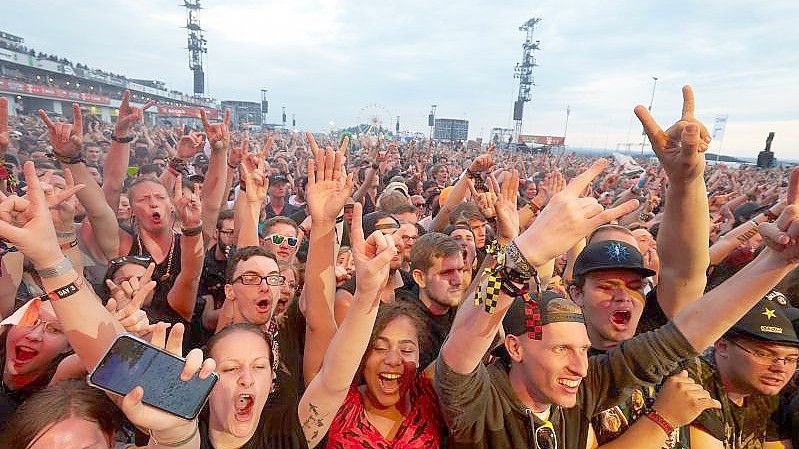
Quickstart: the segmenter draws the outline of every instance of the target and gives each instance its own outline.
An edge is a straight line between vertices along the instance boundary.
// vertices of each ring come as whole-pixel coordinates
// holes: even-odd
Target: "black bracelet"
[[[73,165],[86,162],[82,154],[78,154],[73,156],[67,156],[58,154],[54,152],[48,154],[48,157],[57,161],[62,164],[69,165]]]
[[[199,235],[203,230],[203,225],[201,222],[200,224],[194,227],[190,228],[183,228],[182,231],[182,235],[187,237],[191,237]]]
[[[112,132],[111,136],[111,140],[115,142],[124,144],[132,142],[135,138],[133,136],[119,137],[115,136]]]

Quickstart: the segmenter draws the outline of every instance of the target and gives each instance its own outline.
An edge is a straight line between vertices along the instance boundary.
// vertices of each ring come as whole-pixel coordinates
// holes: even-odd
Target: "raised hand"
[[[495,197],[494,208],[497,219],[497,226],[498,238],[501,243],[509,243],[519,235],[519,215],[516,207],[517,201],[519,181],[519,175],[518,170],[513,169],[505,179],[501,187],[496,179],[493,175],[489,175],[487,182],[489,190]]]
[[[653,150],[664,167],[670,180],[693,180],[703,175],[705,166],[705,158],[703,153],[708,149],[711,138],[705,126],[694,117],[695,104],[693,90],[687,85],[682,87],[683,101],[682,116],[678,121],[664,132],[656,122],[646,107],[639,105],[635,107],[634,112],[642,124],[651,144]]]
[[[188,160],[200,151],[202,150],[204,144],[205,134],[198,132],[191,132],[190,134],[180,137],[176,145],[177,157],[184,160]]]
[[[143,387],[137,386],[124,396],[120,404],[121,409],[128,419],[138,428],[147,429],[152,437],[161,442],[174,442],[183,440],[196,431],[197,421],[188,421],[144,404],[141,399],[145,396]],[[175,324],[172,328],[167,339],[167,323],[157,323],[152,333],[151,345],[163,349],[179,357],[182,357],[182,344],[184,332],[184,327],[182,323]],[[216,368],[216,362],[212,359],[204,359],[202,350],[194,348],[186,355],[184,368],[180,376],[181,380],[186,381],[197,375],[200,379],[204,379],[211,375]]]
[[[246,132],[242,137],[241,146],[237,147],[231,145],[231,150],[228,155],[228,159],[227,163],[229,167],[234,168],[239,166],[244,156],[249,154],[249,136]]]
[[[791,171],[787,193],[787,198],[784,208],[775,222],[771,223],[768,222],[760,224],[758,230],[768,247],[780,255],[787,263],[796,263],[799,259],[799,168],[795,168]]]
[[[711,408],[721,408],[720,402],[712,398],[704,388],[688,376],[687,372],[684,370],[679,373],[668,377],[659,391],[652,408],[669,422],[675,429],[691,423],[705,410]]]
[[[132,127],[143,120],[144,112],[149,108],[155,105],[155,101],[149,101],[140,108],[138,107],[131,106],[129,102],[130,92],[126,89],[123,95],[123,99],[119,108],[119,115],[115,127],[114,135],[117,137],[126,137],[129,133]]]
[[[135,309],[140,309],[157,284],[151,279],[155,268],[155,263],[150,263],[145,272],[141,277],[134,277],[122,282],[118,285],[109,278],[105,281],[111,295],[111,298],[115,300],[116,309],[123,309],[131,306]]]
[[[268,166],[265,160],[268,153],[272,145],[272,137],[268,135],[264,145],[261,151],[255,154],[245,153],[242,154],[242,162],[240,166],[241,172],[241,178],[245,185],[247,201],[252,204],[257,204],[260,206],[265,201],[269,185],[268,180]]]
[[[397,252],[392,236],[383,234],[380,230],[373,232],[368,238],[364,240],[362,224],[362,205],[356,202],[353,208],[353,216],[350,236],[352,253],[354,260],[357,283],[355,288],[360,292],[374,295],[376,307],[379,303],[380,291],[387,283],[390,269],[390,262]]]
[[[82,115],[80,107],[77,103],[73,103],[73,124],[67,123],[53,122],[43,109],[39,109],[38,114],[48,128],[49,140],[54,152],[59,155],[69,157],[78,155],[81,151],[83,140],[83,128]]]
[[[201,217],[202,211],[202,207],[200,199],[200,190],[201,188],[199,183],[194,183],[192,191],[187,195],[182,188],[182,178],[178,176],[175,183],[175,188],[173,202],[180,218],[183,228],[193,228],[202,224]]]
[[[473,160],[469,167],[468,171],[472,173],[479,173],[484,172],[490,170],[494,166],[493,155],[496,148],[493,142],[488,148],[486,152],[482,154]]]
[[[204,109],[201,109],[201,118],[206,134],[213,149],[218,150],[227,149],[230,145],[230,134],[228,126],[230,121],[231,115],[230,109],[225,109],[225,116],[223,122],[220,124],[211,124],[208,120],[207,115]]]
[[[65,231],[74,229],[75,204],[73,199],[74,195],[84,187],[84,184],[75,185],[73,176],[69,168],[64,168],[64,188],[60,189],[52,184],[53,172],[48,170],[39,182],[45,195],[47,203],[52,215],[55,227],[57,231]]]
[[[353,186],[353,176],[347,174],[345,166],[349,137],[345,136],[339,149],[335,151],[329,148],[325,150],[320,149],[311,133],[305,133],[314,158],[307,161],[308,179],[306,190],[309,211],[314,223],[333,223],[351,194]]]
[[[62,260],[63,256],[56,234],[47,199],[37,176],[33,161],[27,161],[23,167],[24,176],[28,187],[28,192],[24,199],[15,195],[6,196],[0,192],[0,238],[14,245],[29,259],[33,262],[35,268],[51,267]]]
[[[597,227],[628,214],[638,208],[638,201],[633,199],[613,208],[605,210],[594,197],[579,197],[583,190],[608,166],[608,160],[600,159],[592,164],[590,168],[576,177],[560,192],[554,195],[549,204],[526,231],[515,239],[516,244],[531,264],[539,266],[567,251]]]
[[[4,97],[0,97],[0,154],[5,153],[8,147],[9,143],[8,118],[8,100]]]

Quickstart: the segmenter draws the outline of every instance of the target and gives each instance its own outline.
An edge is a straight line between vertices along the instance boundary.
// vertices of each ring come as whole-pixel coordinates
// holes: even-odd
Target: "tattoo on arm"
[[[309,415],[302,424],[302,428],[310,440],[315,440],[320,436],[319,434],[322,427],[324,427],[324,421],[328,414],[321,414],[319,407],[310,402],[308,406],[309,411]]]

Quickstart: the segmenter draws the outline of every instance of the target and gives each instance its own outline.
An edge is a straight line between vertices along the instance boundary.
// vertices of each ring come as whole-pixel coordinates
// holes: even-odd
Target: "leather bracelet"
[[[44,301],[55,301],[66,298],[73,295],[79,291],[84,285],[83,277],[79,275],[76,280],[64,286],[45,294],[38,297],[39,300]]]
[[[82,154],[78,154],[73,156],[60,155],[54,152],[48,154],[48,157],[57,161],[62,164],[69,165],[73,165],[86,162]]]
[[[132,142],[134,140],[134,136],[118,137],[112,133],[111,136],[111,140],[118,143],[122,143],[124,144]]]
[[[655,410],[650,410],[645,416],[656,424],[664,431],[667,436],[671,436],[674,430],[674,428],[669,421]]]
[[[37,274],[42,278],[51,278],[59,276],[67,273],[74,269],[72,264],[67,257],[63,257],[63,259],[54,265],[40,269],[36,269]]]
[[[165,442],[157,440],[154,435],[149,431],[150,437],[157,445],[168,447],[180,447],[192,441],[198,433],[198,427],[199,426],[195,425],[192,433],[187,437],[181,440],[173,442]]]
[[[203,225],[201,222],[200,224],[194,227],[190,228],[182,228],[182,235],[187,237],[191,237],[196,236],[202,233],[203,229]]]
[[[230,168],[234,170],[235,170],[239,167],[232,165],[231,165],[228,161],[227,166]]]

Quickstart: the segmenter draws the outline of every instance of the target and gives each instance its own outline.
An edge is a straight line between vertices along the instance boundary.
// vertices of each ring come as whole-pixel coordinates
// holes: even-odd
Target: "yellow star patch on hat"
[[[776,317],[775,312],[776,311],[769,309],[767,306],[762,314],[766,316],[769,320]]]

